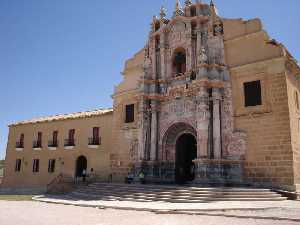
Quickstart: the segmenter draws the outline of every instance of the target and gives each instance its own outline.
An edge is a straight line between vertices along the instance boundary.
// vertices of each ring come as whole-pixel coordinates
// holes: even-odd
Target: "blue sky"
[[[123,69],[124,61],[144,46],[150,27],[152,16],[159,13],[160,6],[165,5],[170,16],[173,11],[175,0],[116,0],[112,1],[86,0],[0,0],[0,7],[0,148],[0,159],[4,158],[5,154],[8,131],[7,124],[17,121],[47,115],[83,111],[103,107],[112,107],[112,100],[110,96],[113,92],[113,88],[122,78],[120,73]],[[221,17],[250,19],[258,17],[262,19],[265,28],[272,37],[285,44],[296,59],[300,61],[300,48],[298,42],[300,35],[300,16],[299,12],[300,0],[288,0],[279,3],[273,0],[253,0],[249,1],[233,0],[215,0]]]

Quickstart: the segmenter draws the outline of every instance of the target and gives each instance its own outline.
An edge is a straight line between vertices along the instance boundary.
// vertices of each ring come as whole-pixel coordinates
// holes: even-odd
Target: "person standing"
[[[141,184],[145,184],[145,176],[143,171],[142,170],[139,174],[139,179]]]
[[[87,176],[86,172],[87,174],[86,169],[83,169],[82,174],[83,182],[87,181],[86,180],[86,174]]]

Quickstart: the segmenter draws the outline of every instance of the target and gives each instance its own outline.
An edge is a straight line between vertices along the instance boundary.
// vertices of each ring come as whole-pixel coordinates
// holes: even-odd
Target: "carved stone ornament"
[[[137,159],[138,151],[138,141],[139,140],[135,139],[131,141],[130,146],[130,158],[134,161],[138,160]]]
[[[179,0],[176,0],[176,2],[175,9],[173,13],[173,17],[179,16],[183,16],[184,14],[182,7]]]
[[[201,64],[206,64],[208,62],[208,58],[206,54],[206,51],[204,47],[202,47],[200,51],[198,59],[198,62],[199,66]]]
[[[218,36],[219,35],[223,35],[223,25],[219,22],[215,24],[214,27],[214,35]]]

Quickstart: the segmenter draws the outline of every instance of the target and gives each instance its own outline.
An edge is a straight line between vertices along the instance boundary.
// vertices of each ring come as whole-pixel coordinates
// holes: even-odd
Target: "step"
[[[254,192],[257,191],[259,192],[264,191],[271,191],[270,189],[266,189],[252,188],[247,187],[243,188],[239,187],[207,187],[187,186],[180,186],[176,185],[172,186],[156,185],[143,185],[129,184],[131,185],[125,184],[107,184],[99,183],[96,183],[89,185],[90,188],[94,186],[100,188],[112,188],[131,189],[143,189],[150,190],[148,189],[155,190],[159,190],[163,189],[165,190],[169,189],[174,190],[220,190],[218,189],[227,190],[232,190],[239,191],[250,190]]]
[[[92,187],[87,187],[89,191],[98,192],[114,191],[121,192],[126,192],[145,193],[158,193],[162,194],[167,193],[165,194],[172,193],[180,194],[183,193],[201,193],[199,194],[206,193],[213,193],[211,192],[218,193],[228,193],[251,194],[258,194],[265,195],[263,194],[274,193],[270,191],[261,191],[245,190],[241,191],[241,190],[228,189],[224,189],[204,190],[167,190],[159,189],[161,190],[145,189],[123,189],[109,188],[111,189]],[[87,188],[81,188],[84,190]]]
[[[113,193],[115,192],[119,194],[128,193],[139,195],[140,194],[146,195],[144,194],[153,195],[157,194],[162,195],[171,195],[169,194],[176,195],[190,195],[194,196],[203,195],[213,195],[211,194],[218,195],[247,195],[245,196],[252,195],[263,195],[261,196],[270,195],[278,195],[278,194],[268,191],[270,192],[243,192],[225,191],[221,190],[215,191],[199,191],[195,192],[191,191],[184,191],[180,192],[174,191],[163,191],[159,192],[150,190],[141,191],[133,190],[104,190],[92,188],[81,188],[76,191],[90,192],[97,193]]]
[[[275,192],[267,191],[260,191],[262,192],[255,191],[257,192],[249,191],[243,191],[223,190],[205,190],[199,191],[183,190],[179,191],[175,190],[171,191],[173,190],[166,191],[164,190],[158,191],[148,190],[144,190],[124,189],[106,189],[92,188],[88,187],[86,188],[81,188],[77,190],[88,190],[91,192],[112,192],[114,191],[120,193],[129,193],[127,192],[136,193],[149,193],[157,194],[155,193],[162,194],[170,194],[168,193],[178,194],[178,195],[187,193],[200,194],[218,193],[225,194],[233,194],[237,193],[242,195],[243,194],[247,195],[252,194],[263,195],[273,193]]]
[[[88,186],[81,187],[73,192],[69,195],[71,198],[78,199],[100,200],[115,201],[115,200],[122,201],[158,202],[169,202],[186,203],[201,202],[224,201],[280,201],[288,199],[268,189],[263,189],[244,187],[208,187],[186,186],[147,185],[125,184],[113,184],[95,183]]]
[[[245,198],[253,197],[257,198],[272,197],[277,197],[282,196],[278,194],[270,192],[271,193],[263,194],[251,194],[249,195],[237,193],[213,193],[215,192],[207,193],[200,193],[202,194],[196,193],[184,193],[180,194],[172,193],[165,194],[167,193],[143,193],[117,192],[108,192],[110,191],[102,192],[96,192],[85,190],[78,190],[75,192],[80,193],[87,194],[92,193],[96,195],[109,195],[114,196],[129,195],[137,197],[142,196],[155,197],[153,196],[170,197],[184,197],[188,198],[188,197],[192,198],[201,197],[224,197],[228,198],[233,197]]]
[[[260,198],[237,198],[233,197],[229,198],[208,197],[196,198],[176,198],[156,197],[143,197],[137,198],[133,196],[124,196],[120,197],[114,196],[100,196],[91,194],[79,194],[73,193],[72,196],[76,198],[76,196],[84,197],[85,198],[91,200],[99,199],[101,197],[101,200],[113,201],[115,200],[122,201],[126,201],[147,202],[171,202],[176,203],[174,202],[180,203],[180,202],[184,203],[203,202],[224,201],[280,201],[288,199],[284,197]]]

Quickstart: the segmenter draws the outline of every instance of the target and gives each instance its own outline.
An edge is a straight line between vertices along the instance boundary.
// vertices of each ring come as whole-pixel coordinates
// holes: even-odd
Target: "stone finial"
[[[186,8],[187,7],[192,5],[192,3],[193,5],[192,0],[186,0],[185,3]]]
[[[211,6],[214,6],[215,5],[213,1],[214,0],[211,0],[210,3]]]
[[[175,11],[174,9],[173,17],[179,16],[183,16],[184,14],[182,7],[179,0],[176,0]]]
[[[166,18],[166,10],[164,6],[162,6],[160,10],[160,19],[162,20]]]

